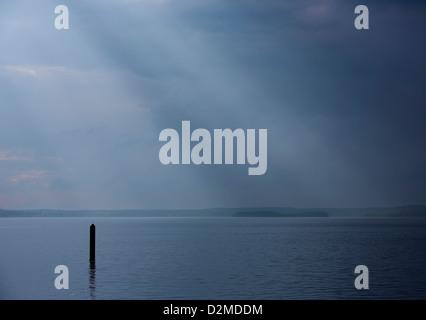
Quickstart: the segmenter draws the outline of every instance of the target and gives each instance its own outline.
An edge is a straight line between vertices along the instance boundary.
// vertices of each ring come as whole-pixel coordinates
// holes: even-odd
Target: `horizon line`
[[[119,208],[111,209],[57,209],[59,208],[51,209],[46,208],[28,209],[6,209],[0,208],[0,211],[44,211],[42,210],[51,211],[182,211],[213,210],[218,209],[222,210],[231,209],[254,209],[277,208],[302,209],[312,210],[310,209],[380,209],[389,208],[410,207],[414,207],[419,206],[426,207],[426,204],[420,204],[415,204],[394,205],[372,206],[346,207],[334,206],[328,207],[324,206],[312,207],[286,206],[263,206],[243,207],[245,206],[237,207],[218,207],[196,208],[191,209],[187,208],[168,209],[162,208],[128,209],[117,209]]]

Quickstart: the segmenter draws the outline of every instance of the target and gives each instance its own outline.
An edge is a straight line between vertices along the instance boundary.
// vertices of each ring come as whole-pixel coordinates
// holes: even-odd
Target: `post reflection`
[[[89,290],[90,298],[92,299],[96,299],[96,264],[94,260],[92,260],[91,262],[90,260],[89,273]]]

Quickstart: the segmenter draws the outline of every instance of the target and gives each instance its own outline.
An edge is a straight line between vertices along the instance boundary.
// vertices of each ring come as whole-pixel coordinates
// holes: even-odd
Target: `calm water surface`
[[[426,299],[426,219],[324,218],[96,218],[97,248],[95,266],[89,263],[89,226],[92,222],[92,218],[0,218],[0,299]],[[368,266],[370,275],[370,290],[359,291],[354,288],[354,267],[360,264]],[[70,290],[56,290],[54,286],[56,265],[65,265],[69,267]]]

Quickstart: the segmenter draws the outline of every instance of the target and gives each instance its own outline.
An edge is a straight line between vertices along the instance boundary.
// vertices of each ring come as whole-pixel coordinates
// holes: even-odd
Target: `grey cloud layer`
[[[379,1],[369,4],[371,30],[358,32],[353,26],[355,1],[324,1],[73,1],[70,5],[70,31],[58,31],[53,28],[54,4],[47,2],[13,1],[0,4],[0,92],[1,106],[0,129],[0,208],[171,208],[245,206],[350,206],[393,205],[426,202],[425,100],[424,19],[425,5],[420,1]],[[158,133],[165,128],[179,128],[182,120],[190,120],[192,128],[268,128],[268,173],[261,177],[247,177],[246,168],[235,166],[162,166],[158,159]]]

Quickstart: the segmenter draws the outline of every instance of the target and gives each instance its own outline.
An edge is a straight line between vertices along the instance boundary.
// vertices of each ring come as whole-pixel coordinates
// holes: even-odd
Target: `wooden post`
[[[95,261],[95,225],[92,223],[90,227],[90,261]]]

